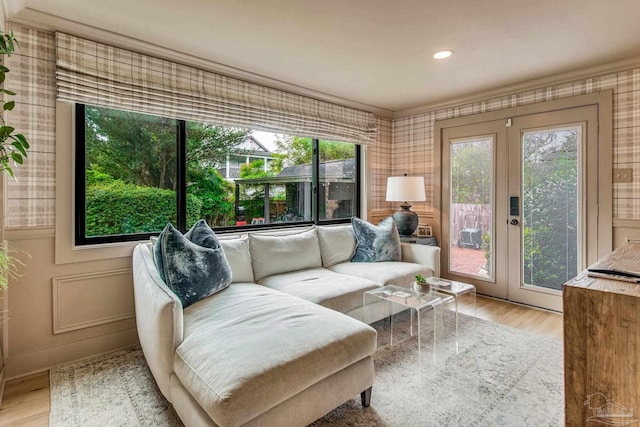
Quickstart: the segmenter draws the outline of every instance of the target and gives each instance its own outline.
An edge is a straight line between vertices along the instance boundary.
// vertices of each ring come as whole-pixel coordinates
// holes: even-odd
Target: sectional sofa
[[[300,232],[251,233],[240,236],[218,236],[232,272],[232,283],[228,288],[183,309],[181,302],[160,278],[153,260],[151,244],[140,244],[134,249],[133,262],[137,327],[141,345],[151,371],[161,391],[187,426],[305,426],[360,393],[364,407],[369,405],[374,377],[372,355],[376,349],[376,331],[363,322],[362,294],[387,283],[409,286],[415,274],[430,276],[439,274],[439,247],[402,244],[402,262],[350,262],[356,243],[352,225],[313,227]]]

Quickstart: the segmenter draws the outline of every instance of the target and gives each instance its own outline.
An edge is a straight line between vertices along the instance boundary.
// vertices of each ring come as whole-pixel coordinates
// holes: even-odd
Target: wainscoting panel
[[[640,243],[640,220],[632,219],[613,219],[613,243],[614,249],[618,248],[630,242],[635,243]]]
[[[52,278],[53,292],[53,333],[58,334],[135,317],[132,271],[130,268],[116,270]]]

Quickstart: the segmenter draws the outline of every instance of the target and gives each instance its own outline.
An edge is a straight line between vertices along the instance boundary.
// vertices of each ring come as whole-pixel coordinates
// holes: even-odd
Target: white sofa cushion
[[[363,305],[362,294],[366,291],[380,287],[377,283],[366,279],[341,274],[322,268],[313,268],[270,276],[260,280],[259,283],[266,286],[340,312],[346,313]]]
[[[253,271],[251,265],[251,258],[248,237],[246,235],[236,238],[220,238],[219,240],[232,271],[232,282],[254,282]]]
[[[251,256],[254,278],[257,282],[262,278],[276,274],[310,268],[321,267],[322,263],[319,244],[316,229],[312,229],[299,233],[287,235],[263,235],[253,233],[249,235]]]
[[[220,293],[194,304],[184,311],[184,340],[177,349],[174,363],[175,373],[183,385],[217,425],[241,425],[299,393],[321,380],[372,354],[376,347],[376,331],[367,325],[340,313],[283,293],[255,284],[237,283]]]
[[[420,274],[425,277],[429,277],[433,276],[433,271],[425,266],[419,264],[404,262],[345,262],[329,267],[329,269],[335,272],[358,277],[370,280],[380,285],[394,284],[398,286],[409,287],[412,282],[415,281],[415,275]]]
[[[317,233],[321,251],[322,264],[325,268],[342,262],[349,261],[353,255],[356,247],[356,238],[351,224],[346,225],[334,226],[321,226],[317,227]]]

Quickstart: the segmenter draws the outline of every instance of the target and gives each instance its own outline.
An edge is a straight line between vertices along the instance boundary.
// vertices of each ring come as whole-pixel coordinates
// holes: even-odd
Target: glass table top
[[[378,298],[408,307],[420,309],[420,308],[429,306],[434,307],[443,303],[441,296],[431,292],[427,293],[417,292],[412,289],[402,287],[393,285],[387,285],[383,287],[369,291],[368,290],[367,294],[378,297]]]

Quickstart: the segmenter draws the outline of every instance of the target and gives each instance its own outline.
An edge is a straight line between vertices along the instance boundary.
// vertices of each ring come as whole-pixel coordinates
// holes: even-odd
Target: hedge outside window
[[[79,245],[142,240],[159,233],[169,221],[183,232],[201,217],[218,232],[243,228],[279,227],[303,224],[347,221],[359,212],[359,146],[353,144],[266,133],[270,140],[266,147],[256,136],[260,133],[250,129],[231,128],[80,104],[76,104],[76,209],[75,242]]]

